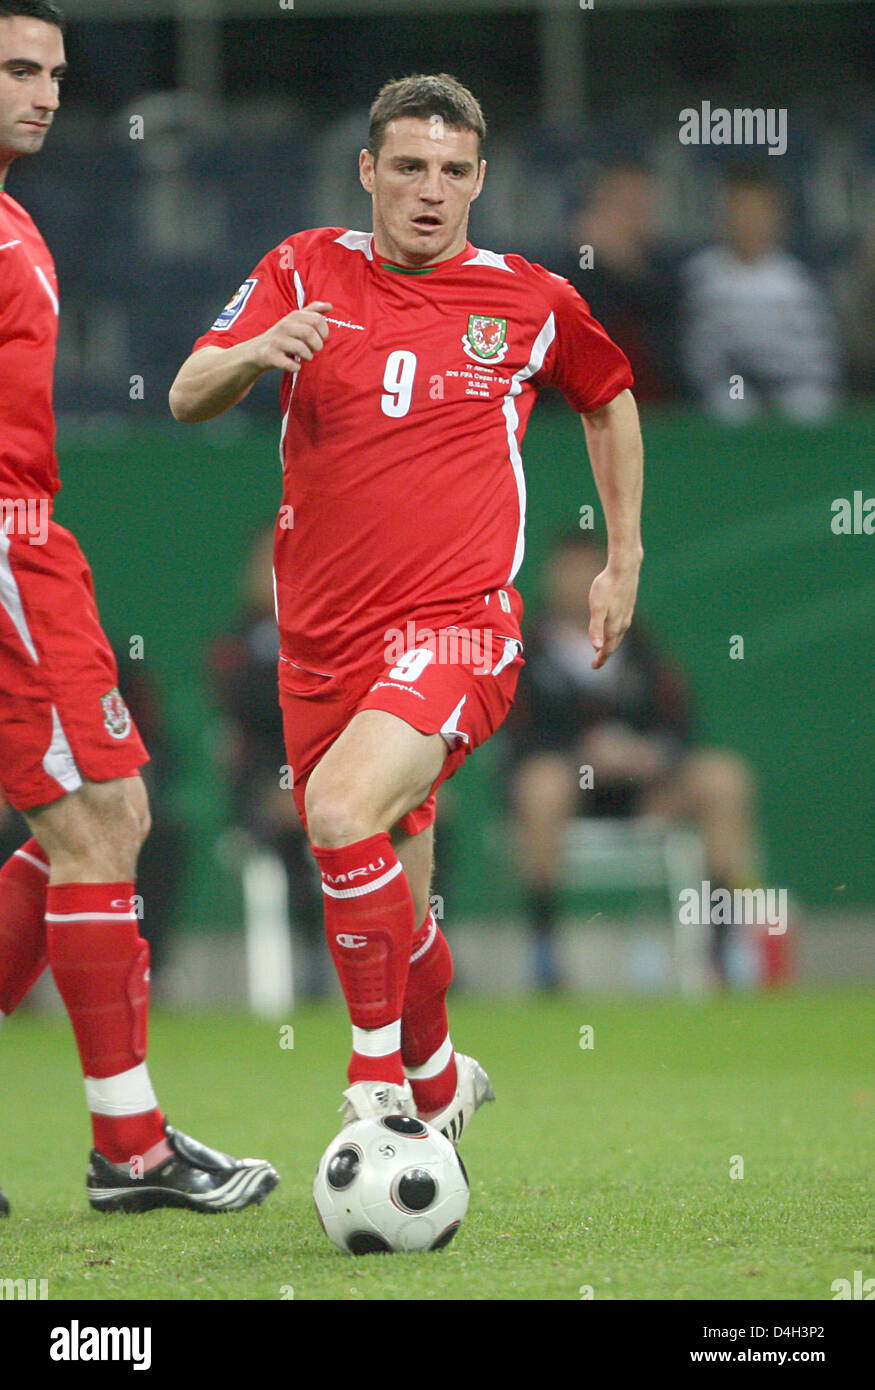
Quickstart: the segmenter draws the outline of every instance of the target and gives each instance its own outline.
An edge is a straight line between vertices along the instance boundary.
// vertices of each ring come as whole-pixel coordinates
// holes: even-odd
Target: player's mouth
[[[31,121],[25,120],[20,123],[35,129],[46,130],[49,128],[49,123],[45,122]]]
[[[443,223],[441,219],[434,215],[430,214],[422,214],[411,219],[414,226],[423,231],[430,231],[442,227]]]

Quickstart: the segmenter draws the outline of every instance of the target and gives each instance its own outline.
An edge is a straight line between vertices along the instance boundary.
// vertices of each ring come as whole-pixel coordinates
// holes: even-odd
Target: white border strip
[[[449,1033],[444,1042],[439,1048],[425,1063],[418,1067],[404,1066],[405,1075],[411,1080],[428,1080],[440,1075],[447,1067],[453,1055],[453,1046]]]
[[[334,898],[345,899],[363,896],[378,890],[397,876],[402,870],[402,863],[398,861],[387,872],[368,884],[362,885],[347,889],[335,889],[330,887],[323,881],[323,893]]]

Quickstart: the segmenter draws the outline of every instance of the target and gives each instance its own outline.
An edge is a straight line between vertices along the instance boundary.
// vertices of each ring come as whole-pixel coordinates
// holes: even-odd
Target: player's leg
[[[116,661],[100,625],[90,570],[72,534],[52,523],[45,544],[35,547],[0,534],[0,771],[4,798],[24,815],[41,851],[15,856],[34,871],[18,898],[22,916],[10,926],[12,957],[40,965],[35,946],[25,950],[21,940],[43,906],[48,960],[72,1021],[83,1065],[95,1142],[88,1179],[91,1205],[142,1210],[154,1205],[184,1205],[207,1209],[235,1209],[267,1194],[278,1180],[269,1164],[233,1160],[194,1144],[165,1125],[145,1065],[148,1006],[148,946],[140,936],[133,899],[137,855],[149,822],[146,790],[136,772],[149,758],[119,691]],[[45,889],[35,875],[49,868]],[[18,994],[28,981],[18,979]]]
[[[404,719],[379,709],[365,709],[356,713],[322,758],[308,780],[305,802],[310,841],[330,849],[350,846],[371,835],[387,833],[403,816],[425,801],[440,772],[449,749],[441,734],[422,734]]]
[[[37,841],[31,838],[12,854],[0,870],[0,1022],[14,1011],[40,976],[47,965],[45,917],[49,870],[48,860]]]
[[[417,915],[410,883],[388,833],[397,822],[426,799],[449,751],[442,736],[422,734],[399,717],[369,708],[354,716],[311,774],[306,787],[305,808],[309,836],[322,876],[327,941],[346,997],[353,1028],[353,1051],[348,1070],[349,1083],[383,1082],[406,1089],[401,1044],[401,1022]],[[421,905],[426,860],[420,851],[415,852],[421,878],[417,886]]]
[[[138,776],[85,783],[53,803],[25,812],[26,821],[51,864],[46,906],[48,958],[58,989],[67,1007],[80,1053],[96,1149],[114,1163],[127,1163],[132,1155],[141,1155],[147,1168],[169,1156],[162,1115],[149,1080],[145,1062],[148,997],[148,947],[140,935],[133,899],[137,856],[148,829],[148,805],[144,784]]]
[[[430,893],[434,855],[434,826],[430,825],[415,835],[396,832],[393,842],[409,883],[414,904],[414,919],[417,924],[411,943],[409,972],[401,1019],[401,1051],[405,1074],[410,1081],[418,1113],[426,1119],[449,1105],[456,1091],[457,1078],[455,1058],[449,1032],[446,999],[453,974],[450,948],[431,908]]]
[[[535,983],[542,988],[553,988],[558,984],[559,974],[555,956],[555,931],[559,909],[559,878],[563,830],[575,811],[577,792],[572,759],[557,752],[543,752],[527,757],[517,771],[513,786],[517,854],[525,889],[525,909],[533,940]]]
[[[149,825],[147,793],[139,776],[84,783],[80,788],[47,805],[24,812],[27,822],[51,865],[46,907],[48,959],[59,991],[69,1013],[82,1064],[96,1150],[113,1163],[127,1163],[137,1154],[148,1168],[170,1156],[161,1113],[145,1065],[148,1004],[148,946],[140,935],[134,897],[137,855]]]
[[[452,632],[427,635],[413,657],[377,668],[340,734],[316,760],[304,791],[296,791],[299,808],[303,802],[310,841],[321,870],[328,941],[348,1002],[353,1025],[353,1055],[350,1065],[351,1090],[371,1086],[406,1094],[414,1107],[401,1049],[401,1026],[415,932],[429,929],[414,904],[411,887],[388,833],[403,820],[407,833],[422,831],[434,818],[426,805],[434,788],[495,731],[509,709],[522,661],[520,639],[487,630],[488,598],[473,603],[470,624],[454,624]],[[283,702],[287,752],[294,767],[293,744],[303,741],[296,731],[295,703]],[[331,714],[332,690],[321,689],[319,708]],[[424,912],[428,886],[423,872],[418,906]],[[460,632],[471,640],[460,644]],[[430,867],[430,851],[422,860]]]
[[[184,1206],[202,1210],[235,1210],[267,1195],[277,1182],[275,1171],[265,1162],[235,1159],[201,1145],[168,1126],[152,1086],[146,1062],[149,997],[149,948],[139,931],[134,889],[138,852],[150,826],[147,793],[141,777],[133,776],[98,783],[85,780],[80,789],[51,804],[24,813],[51,866],[46,915],[48,959],[59,991],[68,1010],[81,1059],[94,1139],[88,1178],[88,1198],[97,1209],[142,1211],[157,1206]]]
[[[432,824],[415,834],[396,832],[393,841],[411,887],[418,923],[411,945],[410,966],[401,1021],[401,1048],[405,1074],[410,1082],[418,1116],[441,1130],[456,1143],[470,1119],[483,1102],[495,1099],[488,1075],[474,1057],[454,1051],[449,1026],[446,997],[454,975],[450,947],[430,905],[430,890],[433,867],[434,828]]]

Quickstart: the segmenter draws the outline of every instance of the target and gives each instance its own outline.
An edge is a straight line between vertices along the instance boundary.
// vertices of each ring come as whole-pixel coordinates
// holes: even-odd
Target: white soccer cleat
[[[455,1095],[447,1107],[433,1115],[418,1116],[431,1126],[438,1129],[452,1142],[457,1145],[464,1129],[483,1103],[495,1101],[495,1094],[488,1075],[480,1063],[472,1057],[456,1052],[457,1084]]]
[[[344,1093],[344,1103],[341,1108],[343,1116],[342,1126],[364,1119],[380,1119],[390,1115],[406,1115],[415,1118],[417,1112],[410,1083],[406,1080],[403,1085],[377,1081],[364,1081],[353,1084]]]

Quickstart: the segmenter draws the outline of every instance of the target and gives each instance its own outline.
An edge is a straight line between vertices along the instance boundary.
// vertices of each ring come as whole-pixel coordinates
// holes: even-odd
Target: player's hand
[[[613,561],[609,560],[608,565],[594,580],[590,589],[589,600],[590,621],[589,637],[596,654],[592,667],[598,670],[618,647],[632,620],[637,593],[641,560]]]
[[[255,364],[263,371],[276,368],[294,375],[299,371],[304,361],[311,361],[322,348],[329,332],[329,325],[323,314],[333,307],[331,303],[320,301],[313,301],[302,308],[291,312],[264,333],[252,341]]]

